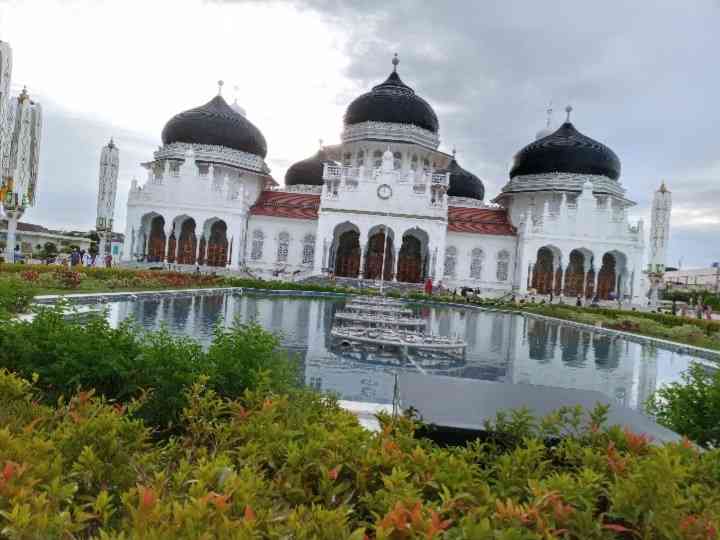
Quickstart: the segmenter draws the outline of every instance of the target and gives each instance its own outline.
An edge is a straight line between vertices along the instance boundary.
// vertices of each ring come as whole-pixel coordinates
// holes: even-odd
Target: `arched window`
[[[471,253],[470,277],[473,279],[480,280],[482,273],[482,267],[484,255],[482,249],[478,248],[474,248]]]
[[[315,235],[309,234],[304,237],[303,243],[303,252],[302,263],[309,265],[313,264],[314,260],[315,242]]]
[[[402,167],[402,154],[399,152],[394,152],[393,157],[393,164],[394,170],[400,170]]]
[[[508,252],[503,250],[498,253],[497,260],[497,267],[496,276],[498,281],[507,281],[509,274],[509,264],[510,256]]]
[[[255,230],[252,237],[251,260],[259,260],[263,258],[264,233],[260,230]]]
[[[346,152],[344,155],[343,160],[343,165],[346,166],[350,166],[352,162],[352,155],[350,152]]]
[[[278,237],[277,260],[279,262],[286,262],[288,257],[289,245],[290,237],[289,233],[285,232],[281,232]]]
[[[445,275],[450,277],[454,277],[455,275],[457,256],[457,250],[454,246],[446,247],[444,266],[444,271]]]
[[[382,158],[383,152],[379,150],[377,150],[373,152],[373,166],[376,168],[380,168],[382,165]]]
[[[363,150],[359,150],[357,156],[357,166],[360,167],[364,165],[364,160],[365,154]]]
[[[411,161],[411,170],[415,171],[418,167],[418,157],[416,154],[412,156]]]

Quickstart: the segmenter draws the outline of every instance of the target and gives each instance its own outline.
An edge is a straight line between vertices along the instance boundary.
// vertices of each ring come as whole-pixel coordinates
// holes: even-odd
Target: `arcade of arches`
[[[628,275],[623,271],[625,256],[618,252],[608,252],[603,255],[599,271],[597,268],[592,253],[584,249],[574,249],[569,254],[567,266],[563,265],[561,255],[557,248],[546,246],[538,250],[535,263],[531,265],[529,277],[529,288],[535,289],[538,294],[551,294],[559,296],[582,297],[588,299],[596,297],[601,300],[616,299],[624,289]]]
[[[399,249],[397,249],[392,231],[387,236],[383,228],[370,234],[367,244],[363,250],[360,244],[360,233],[354,228],[337,234],[331,251],[330,264],[336,276],[371,279],[380,279],[381,272],[385,281],[392,280],[409,283],[422,283],[427,275],[427,247],[423,245],[423,241],[415,235],[409,232],[404,235]],[[385,259],[383,268],[383,252]],[[425,234],[419,231],[420,235]]]
[[[145,249],[138,255],[148,262],[164,262],[180,264],[195,264],[218,267],[226,267],[230,259],[229,245],[227,237],[227,226],[225,222],[217,219],[211,222],[207,236],[203,235],[198,240],[197,225],[194,219],[187,217],[175,225],[168,239],[165,230],[165,220],[163,216],[155,215],[150,220],[148,225],[149,235],[143,235]]]

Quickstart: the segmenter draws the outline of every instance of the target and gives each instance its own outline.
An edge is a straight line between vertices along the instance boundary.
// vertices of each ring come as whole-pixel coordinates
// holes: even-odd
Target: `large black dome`
[[[314,156],[301,161],[297,162],[290,166],[285,175],[285,186],[300,185],[316,185],[320,186],[324,183],[322,178],[324,166],[322,165],[329,159],[325,150],[321,148]]]
[[[259,129],[246,118],[228,105],[221,95],[217,95],[210,101],[202,106],[179,113],[169,120],[162,131],[162,138],[163,144],[170,144],[176,142],[222,146],[256,155],[264,158],[267,154],[267,147],[265,139]]]
[[[554,132],[533,142],[522,149],[515,155],[510,173],[510,178],[522,175],[549,173],[556,172],[597,175],[602,175],[615,180],[619,179],[621,171],[621,163],[616,154],[608,147],[578,132],[571,122],[566,122]]]
[[[438,133],[438,119],[430,105],[423,99],[415,94],[414,90],[403,82],[394,69],[385,82],[372,88],[372,90],[358,97],[348,106],[344,118],[344,124],[351,125],[371,121],[407,124],[418,126],[434,133]],[[397,58],[392,62],[397,66]]]
[[[462,168],[458,163],[454,155],[446,171],[450,173],[450,181],[447,193],[448,196],[462,197],[483,200],[485,192],[484,184],[478,177]]]

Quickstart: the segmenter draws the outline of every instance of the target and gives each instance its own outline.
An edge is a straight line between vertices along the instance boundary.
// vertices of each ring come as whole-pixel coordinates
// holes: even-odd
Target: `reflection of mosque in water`
[[[650,345],[643,345],[591,332],[569,325],[503,313],[424,307],[419,308],[419,315],[428,321],[428,330],[435,334],[461,336],[467,341],[466,362],[423,364],[422,358],[405,363],[377,354],[356,354],[334,348],[330,335],[334,312],[343,306],[343,301],[313,300],[297,297],[228,296],[167,297],[110,304],[111,319],[117,322],[131,316],[145,328],[157,328],[164,323],[171,332],[190,335],[206,344],[211,340],[213,324],[220,319],[229,326],[237,315],[242,321],[255,320],[265,328],[281,334],[282,344],[297,355],[305,383],[320,390],[332,391],[349,400],[387,402],[392,399],[395,371],[425,371],[431,375],[443,375],[511,383],[520,383],[600,391],[619,404],[638,408],[656,387],[659,351]]]

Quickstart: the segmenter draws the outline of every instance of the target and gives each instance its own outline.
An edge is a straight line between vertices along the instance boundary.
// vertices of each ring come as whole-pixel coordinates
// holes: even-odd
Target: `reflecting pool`
[[[513,314],[468,309],[420,306],[412,308],[426,320],[433,333],[461,336],[467,341],[467,348],[464,360],[445,358],[416,353],[401,358],[395,353],[342,348],[330,338],[334,312],[343,308],[346,300],[336,298],[267,296],[251,294],[240,296],[219,294],[207,296],[144,298],[107,303],[108,315],[114,324],[131,317],[145,329],[157,329],[163,324],[174,334],[192,336],[206,345],[211,341],[214,324],[229,324],[235,317],[245,322],[255,320],[265,328],[278,334],[284,347],[296,354],[306,384],[320,390],[334,392],[346,400],[391,403],[396,372],[406,371],[510,383],[520,383],[599,391],[619,405],[639,409],[651,393],[662,384],[677,380],[691,362],[697,361],[711,369],[717,369],[713,362],[683,354],[651,344],[642,344],[585,330],[567,324]]]

